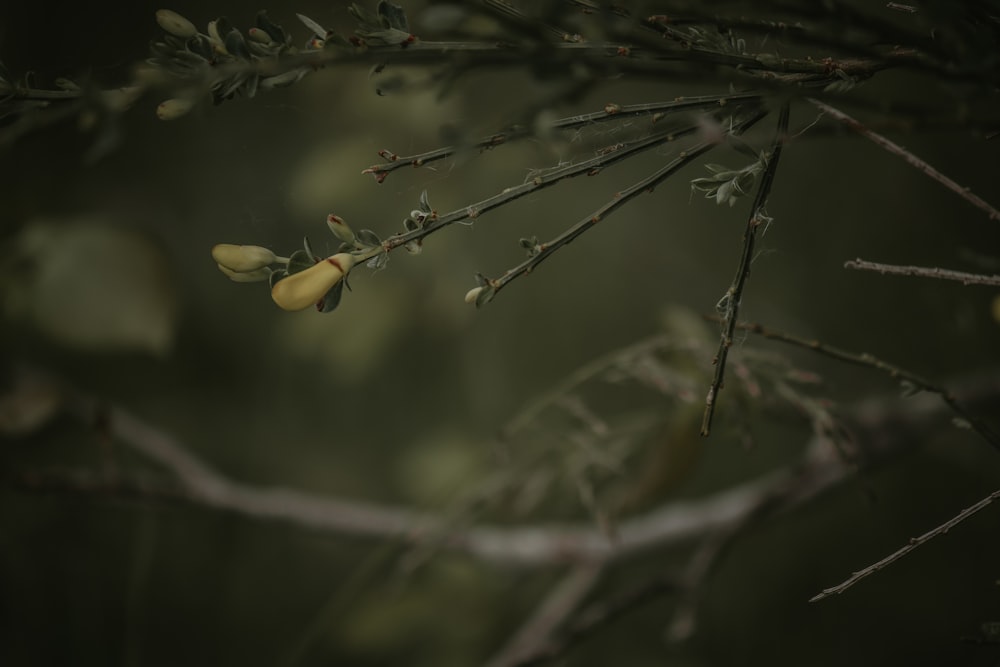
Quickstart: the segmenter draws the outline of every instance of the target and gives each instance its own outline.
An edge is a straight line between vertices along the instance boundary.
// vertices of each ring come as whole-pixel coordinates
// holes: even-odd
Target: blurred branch
[[[801,474],[813,479],[798,500],[814,495],[843,479],[851,471],[835,457],[831,458],[815,448],[802,465],[782,469],[698,499],[674,502],[621,522],[614,538],[590,524],[543,523],[513,528],[485,525],[456,529],[445,516],[410,509],[315,495],[289,489],[260,487],[237,482],[214,470],[175,438],[143,422],[124,409],[66,389],[62,391],[64,409],[87,425],[98,425],[104,438],[130,447],[175,475],[175,482],[138,476],[52,473],[22,475],[18,481],[25,489],[42,492],[63,491],[119,497],[189,502],[209,508],[230,511],[258,520],[284,520],[303,527],[377,539],[398,539],[411,544],[444,535],[439,544],[445,548],[465,552],[486,560],[536,566],[569,563],[607,563],[648,549],[686,542],[743,520],[762,498]]]
[[[1000,490],[998,490],[973,505],[965,509],[952,518],[928,532],[916,538],[911,538],[907,545],[879,561],[863,569],[852,574],[850,578],[838,585],[825,589],[820,593],[811,598],[809,602],[815,602],[834,595],[840,594],[863,579],[883,569],[928,541],[947,532],[951,529],[1000,498]]]
[[[701,436],[709,436],[719,392],[723,385],[726,362],[733,338],[744,288],[749,275],[758,228],[766,221],[765,209],[779,161],[783,144],[786,138],[789,119],[789,104],[786,102],[781,109],[775,135],[766,159],[766,164],[746,226],[743,247],[735,278],[722,300],[724,313],[722,322],[723,330],[717,354],[713,362],[715,366],[715,373],[705,401],[705,408],[701,429]]]
[[[867,261],[859,258],[855,260],[849,260],[844,263],[844,267],[851,269],[873,271],[884,274],[924,277],[957,281],[967,285],[977,285],[1000,286],[1000,275],[993,275],[975,274],[947,269],[928,267],[894,265]]]
[[[846,363],[868,367],[886,373],[890,378],[910,384],[909,389],[917,389],[938,395],[941,399],[962,421],[959,425],[967,425],[993,447],[1000,452],[1000,436],[986,422],[972,414],[961,404],[953,393],[944,387],[916,374],[883,361],[867,353],[854,353],[824,344],[816,340],[808,340],[783,332],[767,328],[757,323],[741,322],[736,327],[764,337],[811,350]],[[718,318],[707,318],[716,322]]]
[[[174,474],[175,481],[134,475],[81,473],[22,474],[15,480],[26,490],[45,493],[59,491],[130,499],[179,501],[232,512],[258,520],[282,520],[307,528],[412,544],[441,534],[440,546],[494,562],[533,566],[573,565],[512,640],[493,659],[492,666],[532,665],[559,656],[583,639],[632,610],[667,593],[685,592],[675,618],[674,630],[693,619],[698,591],[738,536],[762,519],[797,507],[853,475],[855,468],[826,437],[815,436],[798,462],[768,474],[697,499],[671,502],[620,523],[613,537],[593,525],[543,524],[515,527],[480,525],[456,527],[447,517],[408,509],[313,495],[285,489],[265,488],[239,483],[219,474],[175,439],[121,409],[84,395],[62,390],[65,410],[87,424],[97,424],[103,437],[131,447]],[[898,401],[870,403],[856,407],[856,444],[868,460],[882,459],[910,448],[941,413],[940,403],[919,396],[900,406]],[[663,548],[703,539],[681,576],[654,580],[625,596],[592,606],[570,620],[607,565],[654,548]],[[837,592],[887,565],[934,536],[944,532],[999,497],[1000,491],[888,558],[858,574],[847,583],[823,593]],[[980,400],[994,400],[999,390],[995,382],[969,383]]]
[[[554,633],[576,610],[584,599],[598,582],[603,569],[600,563],[589,563],[585,562],[574,566],[543,600],[534,613],[510,639],[502,649],[486,663],[486,667],[512,667],[524,664],[523,660],[546,650]]]
[[[509,667],[529,667],[553,660],[562,656],[575,646],[626,615],[664,596],[684,590],[684,585],[675,579],[667,577],[662,577],[616,596],[610,600],[594,603],[583,609],[576,620],[570,623],[564,631],[551,638],[534,653],[523,657],[520,661],[514,663]]]
[[[814,443],[798,463],[697,499],[673,502],[620,522],[614,539],[589,524],[543,523],[519,527],[480,525],[452,532],[443,516],[397,507],[321,496],[280,488],[265,488],[239,483],[219,474],[172,437],[148,425],[121,408],[107,406],[91,397],[75,396],[68,406],[72,414],[89,425],[98,417],[108,437],[138,451],[175,474],[179,483],[90,475],[23,475],[20,482],[28,490],[45,492],[62,490],[97,494],[182,501],[216,509],[230,511],[259,520],[284,520],[303,527],[365,537],[418,543],[427,535],[449,535],[440,545],[492,561],[536,566],[565,563],[610,562],[654,548],[684,543],[745,521],[764,502],[782,489],[788,507],[796,506],[842,481],[854,471],[833,448],[822,442]],[[890,438],[882,429],[877,444],[869,443],[866,454],[884,456],[912,444],[907,422],[918,421],[922,430],[925,420],[936,413],[934,406],[909,401],[905,412],[883,404],[868,420],[872,432],[891,422],[895,431]]]
[[[990,220],[1000,220],[1000,211],[984,200],[939,171],[926,162],[907,150],[883,136],[869,129],[855,119],[833,107],[814,98],[809,98],[810,103],[856,132],[866,137],[887,151],[900,157],[932,179],[940,183],[973,205],[987,213]]]

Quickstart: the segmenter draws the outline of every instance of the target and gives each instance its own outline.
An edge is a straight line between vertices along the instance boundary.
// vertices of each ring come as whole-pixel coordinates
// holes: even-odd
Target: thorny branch
[[[624,143],[612,151],[602,153],[588,159],[545,172],[519,185],[508,187],[488,198],[443,214],[433,212],[419,228],[393,235],[355,258],[359,263],[425,238],[450,225],[468,220],[475,220],[481,215],[532,193],[551,186],[565,179],[581,175],[593,175],[606,168],[643,152],[698,132],[702,128],[697,123],[682,127],[662,130],[640,139]],[[610,202],[543,248],[527,261],[493,282],[494,293],[520,275],[529,271],[553,252],[573,240],[605,215],[661,182],[697,156],[713,147],[714,143],[702,143],[690,149],[646,179],[621,192]],[[763,112],[757,112],[747,118],[736,121],[729,133],[738,134],[754,124],[762,117]]]
[[[781,331],[773,330],[756,323],[742,322],[735,325],[740,329],[768,338],[808,349],[846,363],[872,368],[887,374],[890,378],[909,384],[908,389],[922,390],[939,396],[942,400],[961,421],[974,431],[993,447],[1000,452],[1000,434],[996,433],[983,419],[971,413],[957,398],[953,393],[943,386],[914,373],[883,361],[868,353],[856,353],[844,350],[813,340],[809,340]]]
[[[849,260],[844,263],[844,268],[877,272],[881,274],[912,276],[958,281],[965,285],[975,285],[1000,286],[1000,275],[991,275],[977,274],[933,267],[907,266],[887,264],[868,261],[859,258],[855,260]]]
[[[809,602],[815,602],[834,595],[840,594],[863,579],[875,573],[911,552],[928,541],[946,533],[952,528],[1000,498],[1000,489],[964,510],[944,523],[916,538],[911,538],[908,544],[881,560],[859,571],[853,573],[851,577],[840,584],[826,589],[811,598]]]
[[[650,191],[684,166],[711,149],[716,145],[712,142],[702,142],[680,152],[676,158],[645,178],[618,192],[613,199],[550,241],[537,246],[529,258],[497,279],[489,281],[496,294],[515,279],[532,272],[537,266],[554,253],[574,240],[607,216],[642,193]],[[760,113],[738,126],[734,132],[742,131],[762,118],[765,113]]]
[[[1000,220],[1000,211],[984,200],[939,171],[923,160],[904,148],[881,135],[867,128],[860,122],[841,111],[829,105],[811,97],[810,102],[824,113],[829,115],[856,132],[869,139],[887,151],[904,159],[908,163],[981,210],[988,214],[990,220]]]
[[[543,131],[561,130],[579,128],[606,121],[616,121],[624,118],[648,116],[654,124],[665,115],[689,110],[718,108],[737,102],[761,102],[761,95],[754,93],[713,95],[677,99],[668,102],[625,105],[607,104],[604,110],[562,118],[545,125]],[[390,161],[368,167],[363,173],[372,174],[381,182],[389,172],[405,166],[420,167],[451,156],[462,150],[475,149],[483,150],[535,135],[536,128],[516,127],[509,130],[492,134],[466,146],[448,146],[409,156],[400,156],[386,150],[380,153]]]
[[[758,228],[765,223],[765,209],[786,137],[789,119],[789,105],[787,101],[782,107],[774,139],[767,155],[765,168],[749,216],[744,234],[742,252],[734,281],[723,298],[723,330],[717,354],[713,362],[715,366],[715,373],[706,398],[706,404],[701,429],[701,435],[709,436],[719,392],[723,386],[726,362],[732,342],[744,288],[749,276]]]

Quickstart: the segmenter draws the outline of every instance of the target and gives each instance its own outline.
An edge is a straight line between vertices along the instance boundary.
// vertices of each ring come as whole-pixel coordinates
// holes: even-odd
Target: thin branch
[[[706,404],[701,427],[701,436],[709,436],[719,392],[723,385],[726,362],[732,342],[744,288],[748,278],[753,257],[757,231],[765,219],[764,211],[773,183],[787,131],[789,119],[789,105],[786,101],[781,110],[774,139],[770,148],[769,155],[744,233],[743,248],[735,278],[723,299],[725,306],[723,322],[723,330],[717,355],[713,361],[715,365],[715,373],[706,398]]]
[[[508,271],[500,278],[488,281],[496,294],[514,280],[533,271],[540,264],[554,253],[571,242],[615,211],[639,195],[652,190],[687,164],[716,146],[716,142],[708,141],[697,144],[680,152],[676,158],[645,178],[615,194],[614,198],[547,243],[540,244],[528,259]],[[737,125],[731,133],[738,134],[746,130],[765,116],[767,112],[758,113]]]
[[[653,116],[656,123],[658,114],[666,115],[688,110],[724,107],[728,104],[747,101],[756,102],[761,100],[761,95],[754,93],[715,95],[681,98],[667,102],[626,105],[608,105],[601,111],[571,116],[554,121],[546,126],[545,130],[561,130],[582,127],[606,121],[613,121],[625,118],[643,116]],[[386,150],[379,153],[390,161],[370,166],[362,172],[373,175],[381,183],[388,173],[405,166],[420,167],[451,156],[463,150],[475,149],[484,150],[534,135],[535,131],[531,128],[520,126],[509,130],[498,132],[465,146],[447,146],[408,156],[400,156]]]
[[[767,338],[802,347],[850,364],[872,368],[887,374],[890,378],[908,383],[914,388],[939,395],[942,401],[965,423],[988,443],[1000,452],[1000,436],[985,422],[968,411],[947,388],[914,373],[883,361],[870,354],[849,352],[814,340],[808,340],[783,332],[767,328],[757,323],[742,322],[737,324],[738,328]]]
[[[1000,286],[1000,275],[995,274],[991,276],[982,274],[976,274],[940,268],[897,265],[886,264],[868,261],[859,258],[855,260],[849,260],[844,263],[844,268],[872,271],[884,274],[924,277],[957,281],[965,285],[975,285]]]
[[[361,263],[381,254],[390,252],[411,242],[420,240],[450,225],[467,220],[475,220],[482,214],[566,179],[584,174],[595,175],[605,168],[646,151],[699,131],[702,126],[694,124],[682,128],[662,131],[643,138],[628,142],[611,150],[574,164],[555,168],[539,175],[519,185],[506,188],[497,194],[480,201],[444,214],[433,213],[423,225],[411,231],[401,232],[387,238],[382,243],[356,255],[356,262]],[[736,128],[745,128],[757,121],[762,113],[758,112],[752,116],[737,123]],[[621,205],[615,200],[608,205],[611,211]],[[573,233],[573,238],[583,232],[581,228]],[[640,189],[629,197],[644,191]],[[542,260],[533,258],[535,264]],[[588,225],[582,224],[577,227],[584,227]]]
[[[549,593],[538,607],[535,612],[510,639],[502,649],[486,663],[486,667],[511,667],[524,664],[524,660],[545,650],[557,630],[577,609],[585,598],[599,581],[603,567],[598,563],[588,563],[584,562],[573,567]]]
[[[811,103],[825,113],[838,120],[856,132],[866,137],[887,151],[900,157],[932,179],[940,183],[960,197],[988,214],[990,220],[1000,220],[1000,211],[984,200],[939,171],[926,162],[909,151],[881,135],[869,129],[857,120],[833,107],[814,98],[808,98]]]
[[[928,541],[947,532],[962,522],[1000,498],[1000,490],[997,490],[944,523],[916,538],[911,538],[908,544],[881,560],[855,573],[842,583],[824,590],[810,599],[810,602],[815,602],[834,595],[840,594],[863,579],[883,569]]]

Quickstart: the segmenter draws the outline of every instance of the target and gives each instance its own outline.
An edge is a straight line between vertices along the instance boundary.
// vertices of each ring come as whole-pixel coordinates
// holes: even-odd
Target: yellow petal
[[[272,299],[281,308],[288,311],[299,311],[316,304],[332,287],[338,283],[353,266],[354,258],[348,253],[340,253],[324,260],[305,270],[289,276],[278,281],[271,290]]]

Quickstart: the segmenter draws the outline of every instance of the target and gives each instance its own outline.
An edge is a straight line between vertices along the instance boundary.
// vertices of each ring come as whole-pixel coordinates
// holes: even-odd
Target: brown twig
[[[869,129],[852,117],[837,109],[814,98],[809,98],[810,103],[863,136],[869,139],[887,151],[902,158],[912,166],[918,169],[976,207],[987,213],[990,220],[1000,220],[1000,211],[984,200],[939,171],[926,162],[909,151],[881,135]]]
[[[1000,490],[998,490],[973,505],[963,510],[958,514],[944,523],[916,538],[911,538],[908,544],[881,560],[855,573],[842,583],[824,590],[810,599],[810,602],[815,602],[834,595],[840,594],[863,579],[882,569],[911,552],[918,547],[930,540],[946,533],[952,528],[989,505],[1000,497]]]
[[[608,104],[604,110],[561,118],[546,125],[545,131],[574,129],[602,122],[622,120],[628,118],[646,116],[656,122],[662,116],[698,109],[719,108],[739,102],[759,102],[763,97],[756,93],[726,94],[679,98],[668,102],[625,105]],[[369,167],[362,172],[374,175],[380,183],[389,172],[407,166],[420,167],[454,155],[464,149],[486,150],[517,140],[533,136],[537,133],[534,128],[519,126],[508,130],[496,132],[466,146],[447,146],[408,156],[400,156],[388,151],[381,151],[381,155],[390,161]]]
[[[946,269],[930,267],[895,265],[873,262],[859,259],[844,262],[844,267],[851,269],[873,271],[883,274],[914,276],[957,281],[965,285],[977,285],[1000,286],[1000,275],[992,275],[976,274]]]
[[[989,444],[1000,452],[1000,436],[986,422],[969,412],[948,389],[917,374],[885,362],[867,353],[853,353],[813,340],[804,339],[787,333],[767,328],[757,323],[741,322],[736,326],[740,329],[771,339],[809,349],[824,355],[850,364],[869,367],[887,374],[890,378],[908,383],[914,388],[939,395],[941,399],[952,411]],[[716,317],[707,318],[717,321]]]
[[[744,288],[749,275],[758,228],[763,224],[765,217],[764,211],[770,192],[779,161],[783,144],[786,138],[789,119],[789,104],[786,102],[781,109],[774,139],[770,148],[768,158],[746,226],[740,260],[734,280],[723,299],[725,306],[723,318],[723,329],[717,354],[713,362],[715,366],[715,373],[705,400],[705,408],[701,428],[701,436],[709,436],[719,392],[723,385],[726,362],[732,342]]]

